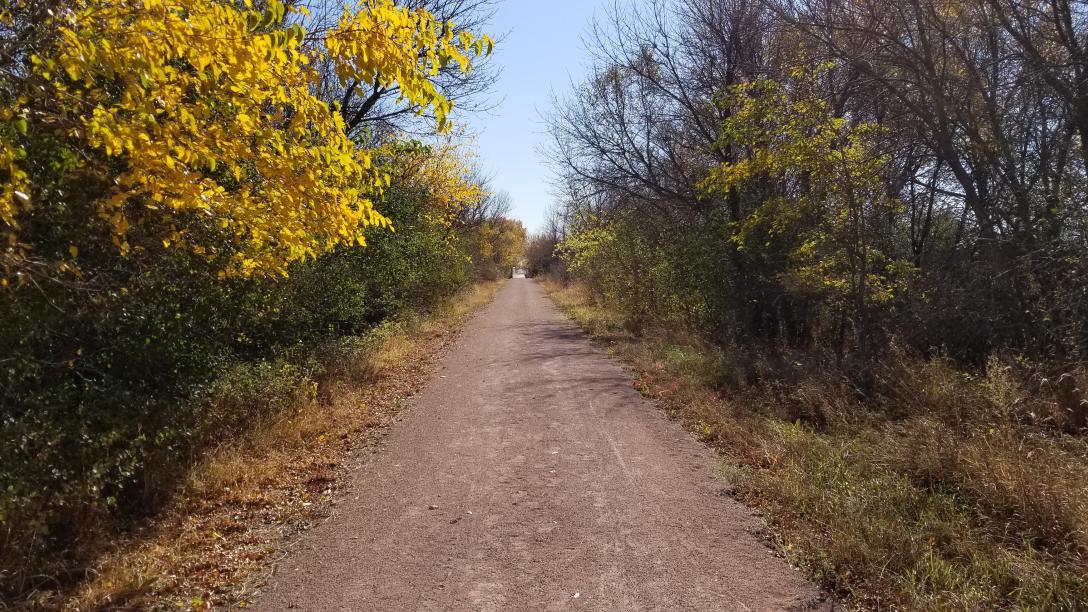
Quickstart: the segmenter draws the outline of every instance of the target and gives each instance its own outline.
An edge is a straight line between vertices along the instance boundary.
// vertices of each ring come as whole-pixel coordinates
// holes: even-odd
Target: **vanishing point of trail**
[[[715,476],[715,456],[633,390],[629,375],[561,314],[532,280],[509,281],[489,307],[467,324],[461,337],[444,357],[432,379],[390,431],[384,445],[359,472],[333,516],[306,536],[282,562],[256,606],[265,610],[787,610],[824,607],[819,591],[751,535],[760,525],[745,508],[721,493],[724,484]]]

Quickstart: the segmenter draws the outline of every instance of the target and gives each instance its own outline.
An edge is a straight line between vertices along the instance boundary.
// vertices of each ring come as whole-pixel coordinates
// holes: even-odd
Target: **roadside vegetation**
[[[406,320],[462,300],[476,281],[500,278],[521,258],[525,231],[507,216],[509,198],[491,190],[474,165],[471,141],[452,124],[455,103],[466,108],[486,106],[493,41],[480,30],[491,14],[491,2],[428,2],[425,10],[383,0],[346,3],[222,2],[218,0],[0,1],[0,601],[49,608],[83,588],[86,606],[141,605],[139,595],[181,588],[198,573],[211,585],[233,566],[216,567],[206,544],[234,538],[228,528],[209,527],[202,542],[172,522],[197,507],[251,503],[278,470],[287,499],[267,503],[308,515],[295,495],[307,453],[314,465],[338,462],[326,448],[385,411],[388,397],[371,406],[365,388],[409,359],[425,362]],[[128,566],[121,545],[144,551],[146,566]],[[164,548],[160,557],[139,548],[142,533]]]
[[[302,531],[326,515],[351,477],[352,469],[365,460],[368,448],[381,437],[413,394],[427,381],[430,367],[467,318],[491,301],[503,281],[483,281],[460,290],[424,310],[405,311],[357,336],[347,337],[319,357],[320,370],[313,375],[318,393],[295,393],[282,409],[254,414],[245,427],[204,454],[187,472],[165,507],[150,521],[122,534],[90,566],[90,579],[50,603],[69,609],[211,609],[249,605],[253,591],[264,584],[273,565]]]
[[[593,66],[588,78],[556,101],[550,117],[551,151],[562,195],[546,230],[528,240],[529,271],[557,280],[552,292],[576,319],[634,365],[643,391],[677,413],[729,458],[726,476],[736,496],[766,512],[775,546],[830,589],[863,608],[1082,609],[1088,599],[1088,395],[1088,177],[1084,87],[1088,22],[1076,3],[987,0],[967,3],[862,1],[849,3],[665,1],[618,7],[593,25],[587,38]]]
[[[626,311],[580,284],[545,281],[550,294],[569,315],[635,371],[637,389],[723,454],[722,474],[727,493],[761,512],[770,527],[765,535],[775,549],[850,606],[865,609],[1081,609],[1088,598],[1088,578],[1083,559],[1088,508],[1088,445],[1082,438],[1022,425],[1017,410],[1052,410],[1051,400],[1024,386],[1009,368],[996,366],[987,373],[969,373],[944,360],[923,360],[900,355],[881,364],[881,380],[890,390],[878,400],[861,398],[836,365],[804,352],[791,353],[788,367],[774,361],[783,355],[764,357],[706,341],[696,332],[673,326],[636,326]]]

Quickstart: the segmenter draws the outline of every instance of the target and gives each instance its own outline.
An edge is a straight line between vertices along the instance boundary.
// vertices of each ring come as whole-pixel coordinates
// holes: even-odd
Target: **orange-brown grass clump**
[[[854,607],[876,609],[1082,609],[1088,601],[1088,440],[1061,427],[1068,416],[1057,384],[1032,379],[1029,367],[1012,359],[992,359],[983,372],[964,372],[943,359],[922,359],[895,349],[877,368],[876,394],[863,399],[827,355],[781,349],[758,351],[715,347],[682,330],[645,327],[635,334],[620,311],[579,286],[545,282],[553,298],[575,320],[635,369],[636,386],[723,454],[722,474],[732,495],[760,511],[767,518],[769,539],[787,558]]]
[[[350,468],[362,461],[364,454],[412,394],[425,383],[430,365],[465,320],[493,297],[502,282],[486,282],[462,291],[431,312],[408,315],[386,323],[365,336],[342,341],[317,358],[315,367],[303,377],[290,379],[290,390],[267,390],[290,401],[278,401],[279,409],[252,423],[194,464],[164,510],[105,551],[76,592],[40,601],[42,607],[74,609],[202,609],[232,605],[245,607],[248,594],[263,581],[272,563],[291,539],[327,513]],[[239,412],[226,404],[260,401],[246,385],[224,383],[216,397],[230,415]],[[262,376],[269,383],[275,376]]]

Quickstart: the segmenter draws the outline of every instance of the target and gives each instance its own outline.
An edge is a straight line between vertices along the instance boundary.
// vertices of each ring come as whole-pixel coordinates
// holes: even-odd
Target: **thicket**
[[[805,549],[832,587],[864,591],[864,577],[893,571],[892,580],[923,580],[913,605],[1068,605],[1082,594],[1086,550],[1080,537],[1087,483],[1070,482],[1052,468],[1088,465],[1084,434],[1088,421],[1085,360],[1088,355],[1088,130],[1083,109],[1088,108],[1088,24],[1081,4],[1024,0],[819,2],[763,0],[664,1],[618,8],[590,30],[591,75],[554,104],[550,156],[565,191],[548,228],[529,242],[530,269],[572,277],[618,315],[612,323],[653,338],[663,329],[689,329],[709,361],[699,385],[729,400],[696,408],[727,445],[760,445],[741,462],[758,473],[749,497],[779,504],[782,517],[794,501],[809,509],[789,516],[813,535],[830,526],[857,545],[851,554]],[[907,540],[939,500],[966,525],[1015,549],[1018,565],[961,586],[990,590],[957,600],[954,576],[962,576],[989,553],[938,535],[915,556],[880,542]],[[855,502],[878,503],[882,486],[895,481],[917,502],[888,511],[878,527],[846,507]],[[1035,599],[1026,592],[1048,582],[1031,571],[1028,559],[1041,559],[1071,581]],[[1014,488],[1042,489],[1064,522],[1042,517]],[[930,445],[960,447],[960,455],[940,454]]]
[[[878,398],[861,398],[835,361],[815,350],[745,352],[709,341],[682,324],[634,326],[630,313],[579,283],[545,283],[557,301],[613,354],[630,362],[636,374],[635,387],[722,454],[722,491],[759,510],[768,527],[766,535],[780,553],[853,608],[868,609],[971,610],[988,609],[1080,610],[1088,595],[1088,580],[1083,563],[1088,503],[1088,449],[1082,436],[1055,436],[1051,430],[1018,425],[1019,414],[1051,412],[1051,398],[1026,385],[1018,371],[995,361],[985,374],[965,372],[949,359],[925,359],[902,353],[878,366],[882,386],[889,391]]]
[[[357,336],[401,312],[426,308],[480,276],[496,277],[519,257],[525,230],[504,217],[510,204],[481,180],[462,139],[445,134],[453,102],[486,93],[491,38],[471,33],[488,16],[489,3],[428,3],[428,11],[379,0],[336,6],[205,0],[37,2],[0,1],[0,347],[0,597],[13,598],[72,581],[109,533],[158,508],[200,454],[305,395],[321,394],[321,372]]]
[[[1088,423],[1088,407],[1074,378],[1088,351],[1088,214],[1083,74],[1088,73],[1088,23],[1075,4],[990,0],[950,5],[923,0],[837,4],[706,0],[623,10],[595,26],[590,41],[596,64],[590,78],[557,104],[551,118],[551,157],[568,192],[543,240],[558,245],[553,257],[538,247],[540,268],[562,261],[571,273],[644,318],[686,320],[718,342],[826,350],[847,370],[862,395],[876,393],[873,364],[895,344],[978,368],[1005,351],[1036,363],[1052,386],[1069,389],[1055,425],[1077,432]]]

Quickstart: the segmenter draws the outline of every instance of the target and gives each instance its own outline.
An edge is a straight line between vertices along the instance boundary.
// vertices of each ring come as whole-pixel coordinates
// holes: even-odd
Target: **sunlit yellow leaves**
[[[399,90],[404,101],[433,112],[442,127],[452,107],[429,79],[436,69],[454,63],[467,72],[471,56],[491,51],[491,39],[453,30],[453,24],[438,23],[428,11],[404,9],[390,0],[367,0],[345,10],[338,29],[325,35],[326,48],[304,48],[302,28],[284,24],[289,8],[274,0],[259,11],[216,0],[73,0],[56,18],[57,46],[30,60],[40,95],[56,100],[55,113],[74,123],[66,134],[75,148],[93,151],[111,160],[110,192],[97,201],[97,215],[112,227],[114,245],[123,255],[132,252],[129,233],[135,225],[158,237],[147,244],[165,249],[182,249],[222,263],[225,276],[284,273],[290,262],[313,257],[340,244],[363,244],[366,227],[389,224],[371,202],[390,182],[374,163],[374,154],[348,138],[342,118],[316,96],[315,54],[327,55],[341,76]],[[23,165],[25,154],[15,138],[27,128],[17,108],[3,109],[9,128],[0,127],[0,174],[8,176],[0,188],[0,220],[14,237],[21,216],[30,210],[32,188]]]
[[[0,184],[0,221],[12,226],[17,226],[17,215],[30,207],[29,184],[27,176],[20,163],[25,156],[23,149],[7,139],[0,139],[0,172],[6,173],[9,179]]]
[[[451,226],[462,212],[480,201],[486,192],[473,175],[475,170],[475,159],[462,137],[445,137],[427,147],[406,148],[390,152],[388,164],[396,169],[402,181],[427,194],[429,220],[447,227]]]
[[[391,0],[363,0],[354,8],[347,6],[336,30],[327,37],[326,44],[337,75],[343,83],[355,80],[376,84],[387,89],[397,85],[402,99],[421,108],[432,108],[440,127],[446,126],[452,103],[443,97],[431,79],[442,68],[454,63],[467,73],[471,67],[471,55],[480,56],[491,52],[493,44],[492,38],[461,31],[455,37],[453,24],[436,21],[432,14],[424,10],[399,7]]]
[[[481,257],[490,260],[501,269],[506,269],[515,265],[524,257],[527,233],[521,222],[516,220],[501,217],[485,221],[478,231],[478,250]]]
[[[875,152],[870,135],[881,128],[872,124],[853,124],[833,113],[828,103],[817,94],[816,78],[832,66],[824,65],[815,74],[799,68],[791,71],[791,81],[754,80],[734,88],[719,101],[729,109],[718,146],[742,152],[735,160],[713,167],[703,185],[709,190],[726,192],[756,183],[776,186],[776,191],[768,195],[735,226],[732,238],[738,250],[758,250],[778,241],[789,244],[794,261],[789,273],[780,280],[797,293],[817,292],[833,300],[886,301],[894,294],[883,256],[871,243],[867,223],[875,211],[883,215],[893,212],[898,204],[887,193],[882,175],[887,159]]]

